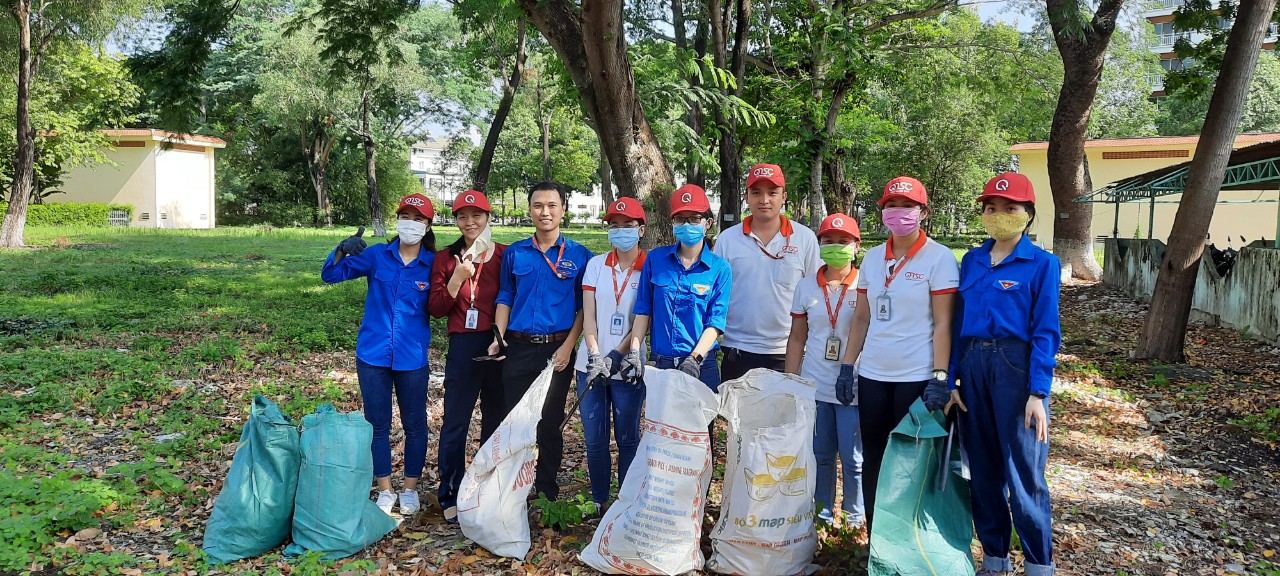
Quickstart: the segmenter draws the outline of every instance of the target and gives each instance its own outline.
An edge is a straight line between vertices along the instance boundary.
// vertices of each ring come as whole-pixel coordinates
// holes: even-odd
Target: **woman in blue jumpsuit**
[[[320,276],[327,283],[332,284],[360,277],[367,278],[368,288],[364,311],[357,338],[357,371],[365,417],[373,428],[372,452],[375,478],[379,492],[376,505],[389,515],[399,499],[401,515],[409,516],[421,509],[416,487],[424,467],[427,447],[426,397],[430,371],[428,353],[431,337],[427,307],[431,273],[435,249],[435,238],[430,226],[434,213],[431,201],[419,193],[402,198],[397,213],[397,237],[390,242],[367,247],[360,237],[364,230],[342,241],[325,262]],[[398,495],[391,489],[392,458],[389,438],[391,425],[393,393],[400,410],[400,419],[405,435],[403,491]]]
[[[984,558],[978,576],[991,576],[1013,572],[1009,557],[1012,529],[1016,528],[1025,557],[1024,569],[1028,576],[1053,575],[1050,497],[1044,475],[1048,452],[1048,399],[1060,341],[1059,307],[1060,266],[1056,257],[1035,245],[1024,235],[1035,215],[1033,187],[1026,177],[1009,171],[988,182],[981,197],[983,225],[992,238],[963,256],[950,371],[958,380],[958,394],[953,390],[950,403],[961,407],[961,440],[970,461],[972,506],[976,533],[982,545]]]

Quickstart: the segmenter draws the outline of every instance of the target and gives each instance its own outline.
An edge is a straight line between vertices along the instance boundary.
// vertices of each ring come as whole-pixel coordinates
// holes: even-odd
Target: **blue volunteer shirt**
[[[569,330],[573,325],[577,311],[582,310],[581,276],[593,254],[586,248],[562,235],[544,254],[535,246],[532,238],[517,241],[505,249],[502,256],[501,280],[496,302],[511,308],[507,329],[527,334],[546,335]],[[557,260],[562,245],[565,249],[554,272],[552,266]]]
[[[400,260],[398,239],[388,244],[376,244],[353,256],[347,256],[335,263],[336,250],[327,257],[321,272],[323,282],[331,284],[366,276],[368,286],[364,314],[358,333],[356,353],[358,359],[370,365],[400,370],[415,370],[427,365],[431,333],[427,308],[430,274],[435,254],[423,248],[417,259],[407,266]]]
[[[728,311],[732,276],[728,262],[705,246],[698,261],[686,270],[678,259],[677,245],[658,247],[650,252],[642,269],[633,313],[651,317],[651,349],[654,354],[671,357],[683,357],[691,353],[706,327],[713,327],[724,333]],[[712,347],[712,352],[720,347],[718,343]]]
[[[1029,385],[1031,393],[1048,395],[1056,363],[1055,357],[1061,341],[1059,310],[1060,262],[1055,256],[1036,246],[1024,235],[1008,258],[993,268],[991,264],[991,250],[995,241],[990,239],[981,246],[970,250],[961,260],[959,289],[955,312],[956,324],[949,373],[956,374],[963,348],[968,339],[1016,339],[1028,343],[1030,348]]]

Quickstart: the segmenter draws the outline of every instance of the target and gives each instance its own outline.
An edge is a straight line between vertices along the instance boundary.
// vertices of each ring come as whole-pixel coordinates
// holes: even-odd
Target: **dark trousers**
[[[444,414],[440,432],[438,468],[440,479],[438,497],[441,507],[446,509],[456,504],[458,490],[466,468],[466,456],[470,424],[477,400],[481,400],[481,425],[480,444],[484,443],[501,422],[504,406],[500,363],[490,361],[476,362],[472,358],[485,355],[493,337],[489,332],[477,333],[457,333],[449,335],[449,347],[445,365],[444,386]]]
[[[863,492],[868,530],[872,527],[878,478],[891,432],[908,413],[912,404],[920,398],[929,380],[914,382],[885,382],[859,376],[858,383],[859,390],[858,395],[861,434],[863,447]]]
[[[566,414],[566,403],[568,392],[574,373],[573,366],[576,353],[571,353],[567,367],[554,374],[544,402],[540,421],[537,428],[537,440],[539,451],[534,484],[534,493],[541,493],[551,500],[558,498],[559,489],[557,477],[563,458],[563,436],[560,429]],[[537,377],[545,368],[557,349],[563,342],[536,344],[509,339],[502,374],[504,403],[503,418],[514,408]]]
[[[424,467],[428,443],[426,404],[430,366],[425,366],[415,370],[404,371],[371,365],[357,359],[357,372],[364,414],[373,429],[371,448],[373,458],[375,479],[389,477],[392,472],[392,458],[389,438],[392,422],[392,398],[399,406],[401,423],[405,436],[404,459],[404,478],[419,478]]]
[[[971,340],[964,345],[958,371],[961,396],[968,409],[960,418],[963,433],[961,437],[968,456],[971,473],[970,488],[976,534],[984,550],[984,564],[989,568],[1007,570],[1013,527],[1017,529],[1029,575],[1052,573],[1052,540],[1050,494],[1044,477],[1049,445],[1035,439],[1035,429],[1025,427],[1025,410],[1030,397],[1028,373],[1030,349],[1026,343],[1018,340]]]
[[[762,368],[783,372],[785,368],[785,354],[759,354],[726,347],[724,351],[724,356],[720,372],[722,381],[733,380],[741,377],[751,369]]]

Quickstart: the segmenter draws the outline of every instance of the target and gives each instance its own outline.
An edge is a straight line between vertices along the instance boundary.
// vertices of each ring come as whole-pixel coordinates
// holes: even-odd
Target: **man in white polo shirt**
[[[723,381],[738,378],[753,368],[765,368],[784,371],[786,346],[791,324],[790,310],[795,290],[802,280],[813,276],[822,265],[817,239],[810,229],[785,217],[781,212],[787,198],[782,168],[771,164],[758,164],[748,171],[746,201],[752,215],[718,235],[713,252],[728,261],[733,276],[728,315],[722,342],[724,353],[721,370]]]

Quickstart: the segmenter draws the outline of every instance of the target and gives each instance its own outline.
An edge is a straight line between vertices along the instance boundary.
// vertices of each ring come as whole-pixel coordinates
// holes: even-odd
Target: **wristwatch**
[[[1036,392],[1032,392],[1031,395],[1032,396],[1039,399],[1043,400],[1043,399],[1047,398],[1047,395],[1040,393]]]
[[[936,380],[946,381],[948,377],[948,371],[940,369],[935,369],[932,373],[932,378]]]
[[[694,359],[697,363],[701,364],[704,360],[705,356],[700,354],[694,353],[690,354],[690,358]]]

